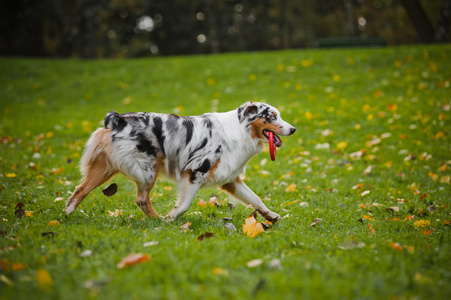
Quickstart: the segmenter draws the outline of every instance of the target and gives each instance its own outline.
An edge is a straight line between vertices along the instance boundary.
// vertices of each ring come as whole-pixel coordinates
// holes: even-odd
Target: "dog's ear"
[[[238,108],[238,116],[240,123],[244,121],[246,118],[250,116],[258,113],[258,107],[250,101],[242,105]]]

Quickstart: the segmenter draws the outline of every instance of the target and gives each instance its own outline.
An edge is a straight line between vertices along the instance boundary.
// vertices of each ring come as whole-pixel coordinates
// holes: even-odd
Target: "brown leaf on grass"
[[[389,207],[388,210],[392,212],[399,212],[399,207],[393,206],[394,207]]]
[[[150,256],[146,254],[138,253],[140,254],[131,254],[122,259],[122,261],[117,264],[117,268],[120,269],[121,269],[127,266],[134,266],[134,265],[149,261],[150,260]]]
[[[19,202],[19,204],[18,202],[15,207],[16,209],[15,214],[20,220],[25,214],[25,210],[24,212],[23,207],[25,207],[25,204]]]
[[[190,226],[193,224],[190,222],[188,222],[180,226],[180,228],[181,230],[186,232],[187,231],[191,230]]]
[[[113,183],[103,190],[103,194],[108,197],[113,196],[115,193],[116,195],[117,189],[117,184],[115,183]]]
[[[263,225],[259,222],[257,221],[254,214],[252,214],[245,220],[245,224],[243,224],[243,233],[244,233],[249,237],[255,237],[257,236],[264,231]]]
[[[402,252],[404,250],[402,246],[398,243],[396,243],[390,242],[390,246],[394,249],[400,252]]]
[[[432,205],[428,207],[428,211],[432,213],[436,211],[437,210],[435,206],[433,205]]]
[[[214,233],[210,232],[206,232],[202,234],[196,239],[199,241],[201,241],[205,239],[206,238],[210,238],[214,237]]]
[[[323,220],[319,218],[315,218],[314,222],[313,222],[308,226],[311,227],[312,227],[316,225],[322,221]]]

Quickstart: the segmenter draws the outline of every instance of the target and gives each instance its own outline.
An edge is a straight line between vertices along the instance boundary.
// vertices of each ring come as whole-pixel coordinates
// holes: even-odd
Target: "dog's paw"
[[[271,211],[264,212],[260,211],[258,211],[266,220],[272,222],[270,223],[275,223],[281,219],[280,215]]]

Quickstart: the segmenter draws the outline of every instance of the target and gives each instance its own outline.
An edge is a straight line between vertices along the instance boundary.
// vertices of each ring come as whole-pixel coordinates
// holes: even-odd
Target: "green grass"
[[[108,61],[17,59],[0,58],[0,135],[2,139],[0,146],[0,299],[162,299],[284,298],[289,299],[446,299],[451,297],[450,167],[451,46],[425,46],[376,49],[290,51]],[[286,138],[275,162],[270,161],[266,151],[250,160],[245,181],[266,203],[269,208],[286,217],[256,238],[246,237],[241,228],[252,209],[239,205],[234,210],[228,207],[228,196],[213,189],[201,190],[187,213],[172,223],[146,218],[136,204],[134,183],[121,176],[112,179],[120,188],[116,195],[106,199],[100,188],[93,191],[71,216],[63,214],[65,202],[80,179],[77,167],[86,140],[108,111],[152,111],[193,115],[216,110],[226,112],[248,100],[267,101],[280,109],[284,118],[298,128],[295,135]],[[161,214],[167,213],[174,204],[176,192],[172,183],[160,179],[152,192],[154,208]],[[151,255],[150,261],[124,269],[117,269],[116,264],[131,252]],[[199,198],[207,201],[216,192],[220,207],[199,207]],[[24,211],[34,212],[19,219],[15,215],[15,205],[25,203]],[[237,231],[229,232],[224,226],[223,217],[231,217]],[[262,265],[250,269],[246,264],[253,259],[263,259]],[[215,233],[213,238],[198,241],[197,237],[207,231]],[[183,232],[179,226],[191,221],[191,231]],[[148,241],[159,241],[157,246],[143,247]],[[109,215],[117,209],[123,212],[118,218]],[[280,260],[280,267],[270,267],[273,259]],[[93,251],[89,258],[79,255],[86,250]],[[54,283],[44,283],[46,271]],[[315,218],[323,221],[310,227]],[[50,226],[49,221],[58,221],[60,225]],[[428,211],[432,204],[437,211]]]

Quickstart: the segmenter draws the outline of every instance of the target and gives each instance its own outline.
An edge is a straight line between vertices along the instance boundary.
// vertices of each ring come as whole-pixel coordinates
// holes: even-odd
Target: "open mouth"
[[[274,146],[279,147],[281,147],[282,143],[281,139],[280,138],[276,133],[272,131],[273,135],[273,142]],[[271,142],[269,136],[269,134],[270,130],[268,130],[264,129],[262,133],[267,138],[269,142]]]

